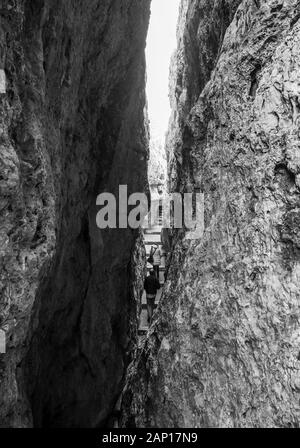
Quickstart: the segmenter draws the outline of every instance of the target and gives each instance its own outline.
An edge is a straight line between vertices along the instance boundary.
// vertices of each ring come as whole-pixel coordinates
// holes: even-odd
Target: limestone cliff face
[[[7,353],[0,356],[0,426],[94,426],[104,424],[120,391],[125,367],[129,360],[128,349],[132,331],[130,323],[135,312],[134,297],[129,279],[132,272],[131,255],[138,234],[132,230],[116,231],[100,231],[96,226],[96,196],[103,191],[118,192],[118,184],[128,184],[128,191],[143,191],[146,187],[147,134],[144,121],[145,93],[144,49],[149,15],[149,0],[63,0],[1,0],[0,5],[0,139],[1,143],[0,164],[0,239],[1,243],[0,300],[1,328],[5,329],[7,337]]]
[[[231,2],[231,7],[220,9],[224,2],[209,1],[205,12],[202,1],[183,1],[179,30],[179,46],[173,70],[173,119],[169,136],[169,170],[172,177],[171,188],[181,191],[188,187],[199,188],[205,193],[205,235],[200,241],[187,241],[182,234],[177,236],[166,288],[156,318],[144,347],[137,360],[130,368],[123,404],[124,410],[123,424],[134,426],[230,427],[263,426],[295,427],[299,425],[300,363],[300,232],[300,137],[299,133],[300,99],[299,75],[300,27],[300,6],[298,0],[276,0]],[[214,48],[210,48],[212,28],[217,32]],[[196,45],[189,46],[191,35]],[[226,17],[222,18],[222,11],[227,11]],[[187,59],[191,68],[185,68]]]
[[[178,42],[178,48],[173,57],[170,70],[170,93],[172,112],[167,138],[167,150],[169,158],[168,164],[170,189],[175,190],[180,166],[184,170],[188,169],[185,165],[185,145],[184,141],[185,123],[191,109],[197,100],[201,92],[210,78],[212,71],[219,56],[225,33],[241,0],[226,1],[222,0],[207,1],[203,0],[182,0],[177,32]]]

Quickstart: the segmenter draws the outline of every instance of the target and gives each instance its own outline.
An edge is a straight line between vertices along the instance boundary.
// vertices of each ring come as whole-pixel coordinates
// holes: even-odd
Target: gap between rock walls
[[[299,303],[299,114],[298,57],[300,44],[299,7],[295,0],[233,0],[180,0],[178,23],[172,11],[172,20],[177,32],[156,40],[154,21],[157,11],[169,23],[171,16],[166,0],[130,0],[52,1],[4,0],[0,14],[0,264],[0,426],[6,428],[110,428],[294,427],[298,425]],[[143,193],[157,205],[157,217],[148,229],[101,229],[97,224],[98,196],[106,191],[116,197],[121,186],[126,184],[128,195]],[[204,200],[202,237],[188,238],[186,227],[168,230],[164,227],[162,202],[168,193],[202,193]],[[160,287],[155,299],[146,297],[144,280],[153,268]],[[168,83],[169,64],[161,54],[166,43],[171,54],[173,43],[178,48],[172,53]],[[155,312],[148,323],[148,306],[152,303]],[[147,38],[148,29],[154,30],[152,44]],[[162,97],[161,88],[169,90],[169,98]],[[192,213],[197,213],[197,203],[191,202]],[[152,56],[154,62],[152,74],[148,64]],[[151,92],[159,96],[152,102]]]

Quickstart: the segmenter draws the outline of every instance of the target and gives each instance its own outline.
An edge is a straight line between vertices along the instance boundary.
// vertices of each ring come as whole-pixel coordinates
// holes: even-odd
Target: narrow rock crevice
[[[148,126],[145,114],[145,44],[150,11],[150,0],[14,0],[2,0],[0,14],[0,328],[6,335],[6,354],[0,354],[0,427],[113,427],[117,416],[122,427],[297,427],[299,420],[299,299],[300,261],[299,62],[300,34],[298,0],[182,0],[178,25],[178,48],[172,59],[170,74],[171,119],[166,143],[170,192],[203,192],[205,230],[202,239],[189,240],[184,229],[168,232],[170,252],[164,291],[144,343],[137,347],[137,333],[145,271],[145,249],[141,232],[132,229],[100,230],[96,224],[96,197],[103,192],[118,194],[119,185],[128,185],[128,193],[147,191]]]
[[[182,1],[178,30],[178,47],[171,70],[171,94],[173,111],[167,141],[170,191],[203,190],[205,198],[205,231],[202,239],[189,241],[183,231],[173,234],[171,266],[156,317],[146,340],[129,369],[123,397],[122,425],[134,427],[297,427],[299,419],[298,393],[299,389],[299,260],[299,133],[296,126],[300,118],[295,106],[299,93],[298,77],[299,25],[289,26],[297,15],[298,2],[293,0],[283,2],[274,0],[229,2],[226,10],[222,1],[203,2],[199,1]],[[198,30],[193,36],[193,46],[187,38],[190,29]]]

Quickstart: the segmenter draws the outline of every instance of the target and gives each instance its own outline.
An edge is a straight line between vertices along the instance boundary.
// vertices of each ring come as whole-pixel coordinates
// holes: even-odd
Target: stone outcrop
[[[183,0],[178,30],[178,51],[174,58],[171,81],[173,112],[168,141],[170,184],[172,190],[201,189],[205,194],[205,233],[201,240],[187,241],[183,232],[174,237],[172,260],[164,293],[156,317],[144,346],[130,367],[123,402],[123,426],[171,427],[298,427],[300,415],[299,397],[300,391],[300,294],[299,290],[300,276],[300,146],[299,133],[300,93],[299,87],[300,13],[299,0],[244,0],[240,2]]]
[[[148,145],[144,114],[145,100],[145,73],[144,50],[149,14],[149,0],[63,0],[0,0],[0,49],[0,252],[0,300],[1,328],[5,328],[7,339],[7,353],[0,356],[0,427],[44,426],[91,427],[105,424],[121,389],[125,369],[130,357],[129,352],[133,331],[131,326],[136,304],[131,282],[141,289],[140,277],[132,277],[131,252],[141,254],[137,232],[132,230],[100,231],[96,226],[96,196],[103,191],[118,192],[118,184],[127,184],[129,192],[147,189],[146,173]]]

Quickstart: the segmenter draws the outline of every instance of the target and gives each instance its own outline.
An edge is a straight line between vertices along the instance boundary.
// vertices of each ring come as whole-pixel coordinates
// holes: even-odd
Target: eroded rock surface
[[[299,82],[300,22],[299,0],[277,0],[232,2],[224,9],[224,2],[182,1],[179,29],[179,49],[175,58],[172,74],[173,116],[168,142],[171,189],[181,191],[188,188],[201,189],[205,194],[205,235],[200,241],[186,241],[183,234],[177,235],[165,292],[148,338],[135,363],[131,364],[123,404],[123,424],[128,426],[203,427],[299,427],[300,361],[299,351],[300,343],[300,250],[299,239],[300,199],[300,142],[299,138],[300,90]],[[228,12],[222,19],[222,10]]]
[[[7,353],[0,356],[0,426],[93,426],[105,424],[120,391],[125,367],[129,360],[128,349],[132,332],[130,322],[135,314],[135,302],[131,287],[131,252],[138,234],[130,229],[117,232],[100,231],[96,226],[96,196],[103,191],[118,192],[118,184],[127,184],[129,193],[146,189],[147,134],[144,121],[145,93],[144,49],[149,15],[149,0],[129,0],[65,0],[1,0],[0,5],[0,139],[1,143],[0,164],[0,243],[1,257],[0,292],[1,327],[5,328],[7,337]],[[138,277],[133,283],[140,286]]]

